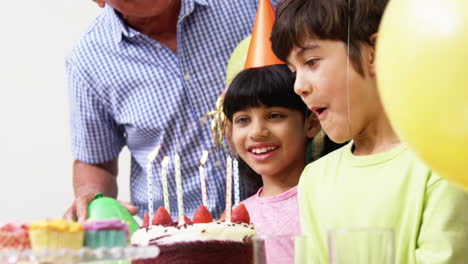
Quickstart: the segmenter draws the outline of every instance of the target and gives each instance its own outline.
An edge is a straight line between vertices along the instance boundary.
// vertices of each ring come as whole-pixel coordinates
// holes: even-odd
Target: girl
[[[258,234],[268,236],[297,235],[301,234],[297,198],[297,185],[301,174],[306,164],[306,158],[307,142],[319,133],[321,128],[315,114],[311,113],[298,95],[294,94],[294,79],[286,65],[274,65],[258,68],[251,68],[240,72],[232,82],[225,96],[223,108],[228,120],[228,138],[241,164],[248,165],[246,168],[240,167],[243,177],[259,177],[263,185],[256,194],[243,201],[251,217],[251,221],[255,226]],[[321,140],[316,139],[313,146],[322,146],[322,154],[338,147],[329,140],[324,148],[323,135]],[[267,254],[269,258],[273,251],[267,248]],[[271,258],[280,261],[277,257]]]

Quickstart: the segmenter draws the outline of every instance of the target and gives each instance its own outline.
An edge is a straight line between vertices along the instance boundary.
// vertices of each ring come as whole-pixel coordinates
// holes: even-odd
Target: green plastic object
[[[102,220],[116,218],[120,219],[124,221],[129,224],[129,230],[131,235],[139,228],[138,224],[130,213],[116,200],[112,198],[108,197],[104,197],[102,193],[97,193],[94,200],[88,205],[88,218],[91,220]]]
[[[249,47],[251,38],[249,34],[245,39],[241,41],[231,54],[226,71],[226,86],[229,86],[232,81],[237,75],[238,73],[244,69],[245,62],[246,60]]]

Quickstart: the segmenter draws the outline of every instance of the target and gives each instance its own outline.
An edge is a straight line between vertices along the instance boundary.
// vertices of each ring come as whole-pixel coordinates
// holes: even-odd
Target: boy
[[[296,77],[295,90],[311,110],[316,113],[325,132],[335,142],[352,141],[344,147],[307,166],[301,177],[298,192],[302,231],[316,239],[322,260],[327,261],[327,232],[336,228],[355,228],[376,227],[393,228],[395,236],[395,263],[465,263],[468,259],[468,195],[461,190],[442,179],[420,162],[399,139],[386,116],[377,91],[375,45],[378,37],[377,32],[381,17],[386,5],[387,0],[286,0],[279,5],[271,38],[274,52],[280,59],[285,60]]]

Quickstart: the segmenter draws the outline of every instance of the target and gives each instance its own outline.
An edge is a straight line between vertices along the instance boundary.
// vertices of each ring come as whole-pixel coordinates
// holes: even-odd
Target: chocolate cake
[[[142,227],[134,233],[131,239],[132,244],[138,246],[157,245],[160,250],[160,254],[157,258],[149,259],[133,260],[132,264],[159,264],[163,263],[180,264],[245,264],[251,264],[253,256],[251,238],[256,232],[254,226],[250,224],[250,219],[244,206],[242,204],[232,211],[232,221],[224,221],[222,217],[220,221],[213,221],[208,211],[204,208],[199,207],[193,218],[193,222],[187,218],[183,224],[174,223],[167,212],[163,207],[159,208],[154,217],[151,225],[148,224],[149,220],[147,219]]]

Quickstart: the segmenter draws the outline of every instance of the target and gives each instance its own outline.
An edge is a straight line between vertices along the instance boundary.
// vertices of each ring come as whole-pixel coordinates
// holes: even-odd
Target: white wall
[[[46,1],[5,1],[2,5],[2,14],[0,18],[0,171],[0,222],[13,221],[29,221],[47,217],[61,217],[73,199],[72,182],[68,106],[68,97],[65,79],[64,59],[73,44],[101,10],[90,0],[50,0]],[[128,186],[129,154],[125,150],[121,163],[119,182],[120,191],[119,199],[129,200]]]

